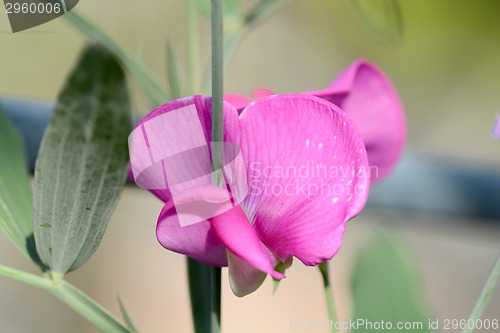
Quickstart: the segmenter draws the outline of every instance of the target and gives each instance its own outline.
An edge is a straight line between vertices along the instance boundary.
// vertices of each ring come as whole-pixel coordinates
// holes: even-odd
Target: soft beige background
[[[485,163],[500,168],[499,142],[492,140],[489,133],[495,113],[500,107],[500,21],[498,17],[499,3],[495,1],[434,0],[402,1],[406,37],[400,45],[391,47],[381,45],[365,34],[349,11],[345,0],[297,0],[282,12],[250,33],[236,53],[227,73],[226,89],[248,94],[254,87],[267,86],[279,92],[293,92],[323,88],[343,68],[355,58],[364,57],[376,62],[393,80],[400,92],[407,109],[409,132],[409,146],[448,155],[459,156],[472,165]],[[142,332],[191,332],[184,260],[181,256],[163,250],[156,242],[154,234],[155,220],[162,205],[152,196],[139,189],[128,186],[100,247],[85,267],[69,275],[69,279],[118,315],[116,296],[120,295],[129,308]],[[332,263],[339,315],[345,321],[352,311],[349,290],[349,276],[353,257],[376,225],[390,221],[390,227],[398,231],[415,254],[429,299],[436,314],[441,318],[466,318],[500,248],[500,231],[498,221],[481,221],[421,215],[411,216],[368,210],[349,225],[342,250]],[[26,32],[11,34],[3,10],[0,14],[0,94],[53,101],[83,44],[82,38],[61,19]],[[270,280],[254,294],[239,300],[230,293],[226,277],[223,283],[223,326],[225,332],[301,332],[291,327],[292,320],[306,322],[324,320],[326,316],[319,273],[314,269],[306,268],[296,261],[276,294],[272,296]],[[183,60],[185,56],[183,0],[153,1],[81,0],[77,8],[115,37],[129,52],[141,54],[161,80],[165,78],[165,38],[172,38]],[[0,333],[96,332],[93,328],[54,298],[40,291],[0,277]],[[15,251],[14,247],[0,234],[0,263],[36,272],[31,264]],[[202,40],[201,57],[205,65],[208,61],[208,24],[200,24]],[[135,109],[143,113],[149,111],[135,84],[131,82]],[[497,291],[485,317],[500,319],[500,295]],[[247,7],[256,1],[244,1]]]

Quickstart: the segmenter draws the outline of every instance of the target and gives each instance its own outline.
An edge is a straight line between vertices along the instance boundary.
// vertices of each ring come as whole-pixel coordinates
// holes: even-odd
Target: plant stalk
[[[475,331],[475,324],[477,320],[481,319],[483,313],[492,296],[496,286],[500,280],[500,254],[499,254],[494,265],[490,274],[475,305],[467,322],[467,327],[461,333],[471,333]],[[473,325],[468,325],[470,321]]]
[[[223,158],[223,61],[223,7],[222,0],[211,0],[211,18],[212,80],[212,138],[211,142],[212,146],[212,173],[213,177],[212,181],[214,185],[221,186],[223,178],[222,174]],[[212,312],[211,315],[212,332],[220,332],[221,328],[221,269],[213,267],[211,269]]]
[[[45,291],[53,295],[65,303],[75,311],[90,322],[102,332],[111,333],[130,333],[131,331],[104,308],[97,303],[90,297],[69,283],[63,280],[56,284],[48,278],[35,275],[6,266],[0,265],[0,275],[22,282]]]

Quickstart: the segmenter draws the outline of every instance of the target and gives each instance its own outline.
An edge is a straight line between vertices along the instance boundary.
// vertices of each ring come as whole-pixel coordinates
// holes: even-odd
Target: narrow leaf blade
[[[403,37],[403,21],[401,11],[398,0],[348,0],[349,3],[354,15],[366,32],[380,42],[389,45],[399,43]]]
[[[261,22],[266,20],[281,9],[292,2],[292,0],[261,0],[244,16],[244,23],[247,25],[254,25]]]
[[[119,307],[126,324],[128,327],[131,333],[138,333],[138,332],[127,310],[120,297],[118,297]]]
[[[35,168],[34,213],[34,227],[37,251],[54,276],[62,276],[69,271],[78,268],[93,254],[100,242],[125,181],[128,164],[128,152],[127,141],[131,125],[131,114],[124,73],[117,59],[101,46],[91,46],[85,50],[78,64],[70,76],[66,86],[59,96],[53,116],[42,141]]]
[[[135,333],[128,329],[111,314],[101,306],[88,296],[69,283],[63,281],[60,285],[56,285],[49,279],[5,266],[0,265],[0,275],[32,286],[53,295],[58,298],[90,322],[96,327],[103,332],[130,333]]]
[[[413,331],[424,332],[433,332],[428,328],[429,316],[422,294],[422,287],[418,278],[418,273],[415,268],[415,264],[405,248],[394,235],[383,232],[375,236],[362,250],[359,254],[355,264],[352,281],[352,289],[355,303],[354,314],[354,322],[358,319],[378,323],[382,321],[396,326],[398,322],[405,323],[421,323],[422,327],[412,327]],[[354,332],[372,332],[373,328],[361,325]]]
[[[177,61],[177,57],[174,49],[172,44],[169,39],[167,42],[167,61],[168,79],[171,92],[173,99],[177,99],[182,97],[182,90],[181,75],[179,69],[179,62]]]

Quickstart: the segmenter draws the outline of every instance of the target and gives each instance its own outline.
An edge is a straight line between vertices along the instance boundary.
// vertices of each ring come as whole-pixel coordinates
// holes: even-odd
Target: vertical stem
[[[191,308],[193,319],[194,328],[196,333],[210,333],[212,328],[212,304],[216,302],[212,302],[212,286],[213,284],[212,279],[213,275],[212,272],[213,268],[207,265],[201,263],[191,258],[187,258],[188,274],[191,303]]]
[[[211,315],[212,333],[221,333],[221,268],[214,267],[210,267],[212,271],[212,277],[211,281],[212,283],[211,290],[212,294],[211,298],[212,302],[212,306],[213,312],[212,310]]]
[[[187,43],[188,65],[188,81],[187,86],[189,90],[187,95],[196,94],[197,92],[197,84],[199,84],[199,80],[200,70],[198,58],[199,53],[198,44],[198,29],[196,19],[196,11],[194,3],[195,0],[186,0],[186,10],[187,32]]]
[[[222,0],[212,0],[212,17],[211,21],[212,27],[212,143],[216,143],[212,147],[212,166],[214,171],[220,170],[222,166],[222,150],[221,144],[223,141],[223,59],[223,25]]]
[[[212,9],[211,13],[212,71],[212,152],[212,169],[214,177],[213,180],[214,185],[220,186],[223,178],[222,174],[223,158],[223,9],[222,0],[211,0]],[[220,332],[221,288],[221,268],[212,268],[212,284],[211,288],[212,294],[212,332]]]
[[[328,260],[318,265],[318,267],[321,273],[323,280],[325,296],[327,305],[328,313],[330,321],[330,333],[339,333],[339,330],[336,329],[336,321],[337,321],[334,301],[333,292],[329,277],[329,273]]]
[[[481,319],[483,313],[492,295],[497,284],[500,280],[500,254],[499,254],[489,276],[477,301],[467,322],[467,327],[461,333],[471,333],[475,331],[475,324],[478,319]],[[469,322],[473,324],[469,325]]]
[[[55,285],[52,280],[12,268],[6,266],[0,265],[0,276],[4,276],[27,284],[47,292],[51,294],[59,299],[91,323],[102,332],[117,333],[129,333],[132,331],[100,305],[87,295],[72,285],[62,280],[59,285]]]
[[[221,269],[209,266],[188,258],[187,259],[191,305],[195,329],[195,333],[220,333],[221,293]],[[213,79],[212,102],[212,134],[211,147],[213,176],[212,180],[214,185],[220,185],[222,178],[222,170],[223,112],[222,104],[223,96],[223,84],[222,65],[223,59],[222,46],[222,0],[212,0],[212,75]],[[196,40],[194,18],[193,0],[188,0],[188,5],[187,9],[188,21],[189,57],[190,89],[195,90],[195,82],[197,77]]]

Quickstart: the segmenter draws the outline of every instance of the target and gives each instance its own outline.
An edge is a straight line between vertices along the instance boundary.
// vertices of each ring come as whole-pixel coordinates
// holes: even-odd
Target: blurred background
[[[406,107],[409,137],[402,163],[385,183],[373,188],[368,208],[348,226],[344,245],[331,264],[339,319],[348,321],[352,312],[350,281],[353,260],[359,249],[380,226],[396,231],[407,246],[419,268],[419,273],[432,314],[442,319],[463,319],[468,317],[500,248],[500,142],[491,139],[490,132],[495,115],[500,109],[500,1],[436,0],[400,1],[403,23],[403,39],[397,43],[381,43],[362,28],[346,0],[295,0],[267,21],[251,30],[236,51],[227,71],[225,90],[249,95],[256,87],[268,87],[279,93],[317,90],[325,87],[340,71],[357,58],[365,58],[377,64],[393,81]],[[156,243],[154,230],[161,203],[147,192],[128,185],[96,255],[81,269],[69,275],[69,279],[119,316],[116,295],[121,296],[142,332],[192,332],[184,257],[165,251]],[[12,34],[3,6],[0,15],[0,97],[26,99],[52,103],[85,43],[85,39],[61,18],[21,33]],[[81,0],[76,9],[112,36],[130,53],[142,58],[162,82],[166,81],[166,39],[172,39],[182,66],[186,65],[184,0],[153,1]],[[223,327],[225,332],[298,332],[291,323],[320,321],[327,318],[319,272],[296,261],[273,297],[271,280],[252,295],[239,300],[230,291],[224,270]],[[97,332],[91,326],[52,296],[0,276],[0,321],[2,333],[53,332]],[[35,272],[35,268],[0,233],[0,263]],[[200,56],[205,67],[209,62],[209,22],[200,17]],[[151,110],[132,78],[130,84],[134,108],[139,115]],[[500,293],[497,289],[483,318],[500,319]],[[244,8],[250,8],[257,1],[244,0]]]

